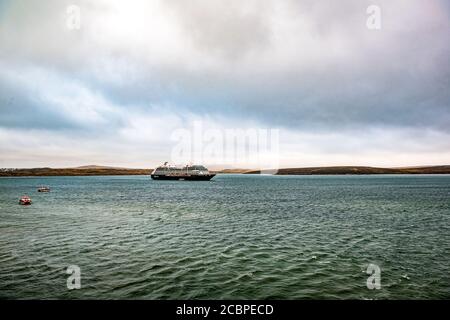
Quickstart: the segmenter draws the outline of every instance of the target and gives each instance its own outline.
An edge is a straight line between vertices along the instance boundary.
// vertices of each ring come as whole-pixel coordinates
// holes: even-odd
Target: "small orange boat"
[[[22,196],[19,201],[19,204],[24,205],[31,205],[32,202],[30,197],[25,195],[26,196]]]

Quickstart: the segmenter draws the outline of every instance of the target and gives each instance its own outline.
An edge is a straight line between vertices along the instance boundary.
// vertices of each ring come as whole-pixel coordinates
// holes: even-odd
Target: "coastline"
[[[450,165],[442,165],[440,166],[425,166],[419,167],[397,168],[367,167],[369,166],[344,166],[322,167],[289,168],[285,168],[279,169],[276,173],[276,175],[372,175],[395,174],[450,174]],[[245,174],[260,174],[271,171],[260,170],[246,172]]]
[[[14,177],[37,176],[95,176],[128,175],[150,175],[152,169],[137,169],[115,168],[100,168],[90,169],[80,168],[33,168],[29,169],[0,169],[0,177]]]
[[[359,166],[344,166],[322,167],[288,168],[283,168],[276,171],[275,175],[372,175],[395,174],[450,174],[450,165],[442,165],[440,166],[429,166],[401,168],[387,168]],[[93,176],[150,175],[153,169],[143,169],[123,168],[105,167],[97,166],[95,167],[63,168],[8,168],[0,169],[0,177],[16,177],[39,176]],[[273,173],[273,170],[229,169],[211,171],[216,174],[256,174]]]

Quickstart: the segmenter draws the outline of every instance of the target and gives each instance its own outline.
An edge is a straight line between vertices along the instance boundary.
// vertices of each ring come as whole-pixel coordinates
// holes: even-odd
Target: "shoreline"
[[[450,174],[450,165],[443,165],[439,166],[410,167],[406,168],[384,168],[376,167],[354,166],[313,167],[299,168],[283,168],[276,171],[273,170],[229,169],[210,171],[216,174],[259,174],[290,175],[368,175],[411,174],[415,175],[424,174]],[[93,168],[50,168],[8,169],[10,168],[0,169],[0,177],[22,177],[45,176],[114,176],[137,175],[150,175],[153,169],[138,169],[124,168],[100,167]]]

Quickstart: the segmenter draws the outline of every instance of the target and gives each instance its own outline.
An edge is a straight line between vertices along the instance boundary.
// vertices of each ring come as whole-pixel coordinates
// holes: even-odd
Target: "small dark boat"
[[[50,188],[45,186],[42,186],[38,188],[38,192],[50,192]]]
[[[24,205],[31,205],[32,202],[30,197],[25,195],[26,196],[22,196],[19,201],[19,204]]]

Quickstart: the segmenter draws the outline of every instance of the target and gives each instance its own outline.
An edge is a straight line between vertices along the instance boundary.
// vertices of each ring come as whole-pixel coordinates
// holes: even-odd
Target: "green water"
[[[131,299],[266,299],[437,299],[450,298],[450,176],[276,176],[218,175],[211,182],[153,181],[143,176],[109,177],[45,177],[0,179],[0,298]],[[368,290],[366,268],[370,262],[381,268],[381,290]],[[81,267],[81,290],[68,290],[66,269],[70,264]],[[34,202],[31,206],[18,206],[18,197],[29,194]],[[51,193],[37,193],[36,188],[43,184],[52,187]]]

